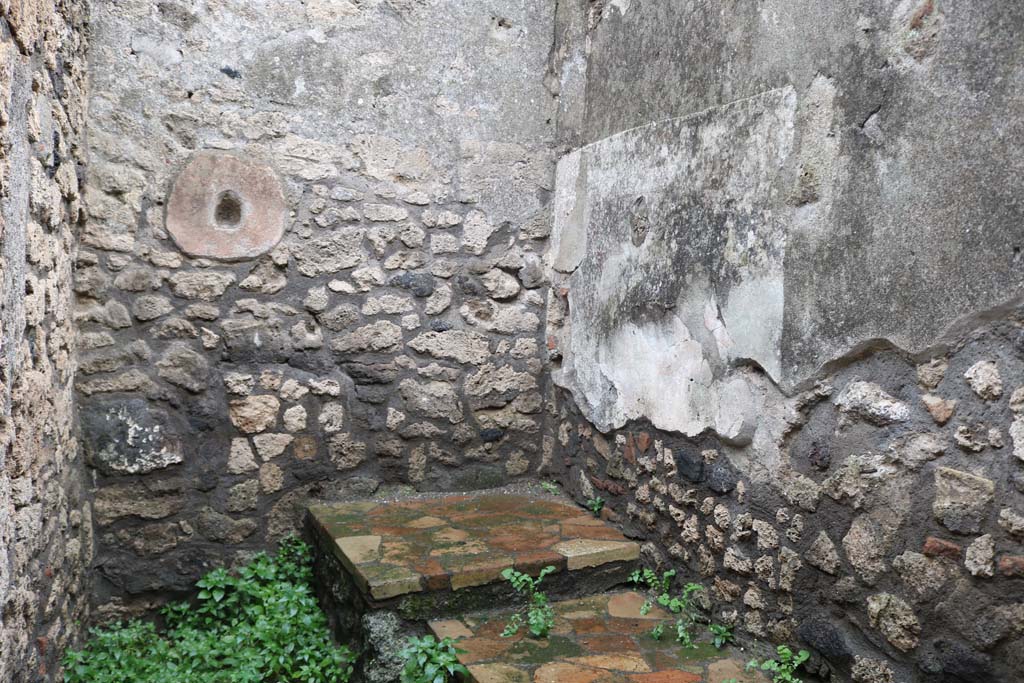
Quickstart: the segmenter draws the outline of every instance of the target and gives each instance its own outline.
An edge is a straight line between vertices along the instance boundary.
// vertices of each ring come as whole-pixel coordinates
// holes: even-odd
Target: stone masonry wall
[[[903,353],[883,350],[845,368],[786,402],[780,443],[785,463],[768,473],[748,470],[749,449],[729,445],[712,432],[693,438],[659,430],[642,420],[604,434],[594,428],[569,399],[562,403],[555,466],[581,502],[601,495],[615,518],[647,543],[643,549],[648,566],[680,569],[686,579],[702,582],[709,590],[715,620],[736,625],[740,633],[813,648],[818,657],[812,664],[826,680],[874,683],[889,681],[1014,681],[1024,665],[1024,426],[1024,310],[1007,320],[981,328],[949,352],[916,365]]]
[[[1016,681],[1024,667],[1024,485],[1021,247],[1024,233],[1018,182],[1022,160],[1007,139],[1024,134],[1024,68],[1018,36],[1024,28],[1024,6],[985,1],[966,4],[919,0],[826,3],[813,0],[749,2],[560,2],[555,57],[559,66],[559,138],[570,150],[558,160],[549,254],[548,342],[557,418],[553,465],[582,502],[599,494],[640,539],[652,564],[680,567],[707,586],[715,616],[738,624],[741,633],[813,648],[815,669],[835,681]]]
[[[93,2],[88,220],[75,270],[81,353],[77,387],[85,449],[94,472],[99,616],[145,607],[192,582],[212,566],[253,551],[295,528],[306,497],[340,498],[373,492],[383,483],[447,490],[481,488],[531,473],[541,462],[545,287],[540,258],[548,232],[547,206],[552,180],[553,98],[543,85],[555,17],[542,0],[463,2],[444,0],[154,2]],[[209,201],[210,188],[228,188]]]
[[[0,1],[0,680],[14,682],[51,680],[58,670],[57,660],[77,633],[76,623],[86,617],[90,584],[86,570],[92,556],[92,522],[85,498],[84,471],[74,430],[72,383],[75,369],[72,275],[76,231],[81,217],[79,171],[85,160],[83,136],[85,114],[84,9],[81,3],[28,0]]]

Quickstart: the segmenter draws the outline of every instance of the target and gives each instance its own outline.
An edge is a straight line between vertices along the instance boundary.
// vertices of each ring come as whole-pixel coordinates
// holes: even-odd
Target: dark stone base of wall
[[[709,588],[715,620],[732,623],[749,636],[813,649],[815,671],[858,682],[1018,681],[1024,666],[1024,398],[1024,328],[1019,315],[980,328],[944,355],[914,360],[895,350],[876,351],[850,363],[792,402],[795,410],[773,461],[760,461],[757,448],[726,445],[709,433],[691,439],[638,422],[603,435],[588,423],[569,397],[562,395],[560,429],[553,472],[581,503],[598,495],[630,533],[646,540],[642,557],[650,566],[673,567]]]

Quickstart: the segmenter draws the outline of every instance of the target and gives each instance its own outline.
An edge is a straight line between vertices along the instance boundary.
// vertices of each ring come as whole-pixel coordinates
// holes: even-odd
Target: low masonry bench
[[[575,598],[598,594],[626,582],[639,557],[639,545],[604,521],[553,495],[480,492],[462,495],[440,495],[385,501],[366,501],[310,506],[309,519],[316,555],[315,571],[321,598],[338,638],[364,651],[363,674],[367,681],[397,680],[400,664],[395,651],[403,646],[405,634],[420,632],[427,621],[457,617],[497,606],[513,606],[523,602],[500,572],[509,567],[534,575],[548,565],[557,569],[544,580],[544,591],[553,599]]]

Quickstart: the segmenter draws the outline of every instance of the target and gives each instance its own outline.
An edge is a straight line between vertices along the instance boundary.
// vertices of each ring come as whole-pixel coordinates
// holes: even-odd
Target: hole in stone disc
[[[214,218],[217,226],[226,229],[233,229],[238,227],[241,222],[242,216],[242,202],[240,197],[235,193],[231,191],[224,191],[218,197],[214,212]]]

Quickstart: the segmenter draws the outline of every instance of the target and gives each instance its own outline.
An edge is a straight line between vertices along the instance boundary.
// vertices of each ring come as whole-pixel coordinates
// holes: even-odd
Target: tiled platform
[[[671,640],[669,615],[656,607],[646,617],[640,614],[642,595],[626,591],[555,603],[556,623],[546,640],[526,636],[524,627],[516,637],[500,637],[511,611],[489,612],[452,619],[431,621],[429,627],[438,638],[452,637],[464,652],[459,657],[469,670],[475,683],[723,683],[733,678],[740,683],[764,683],[769,679],[760,672],[745,673],[741,653],[732,653],[729,648],[719,651],[708,643],[700,643],[697,648],[684,648]],[[660,641],[648,635],[659,619],[666,622],[666,633]]]
[[[498,493],[462,495],[384,502],[358,502],[310,507],[314,530],[353,579],[360,592],[373,603],[422,592],[454,591],[503,581],[500,572],[511,565],[525,572],[535,573],[545,566],[554,565],[561,574],[635,561],[639,556],[639,547],[615,529],[572,504],[539,496]]]

